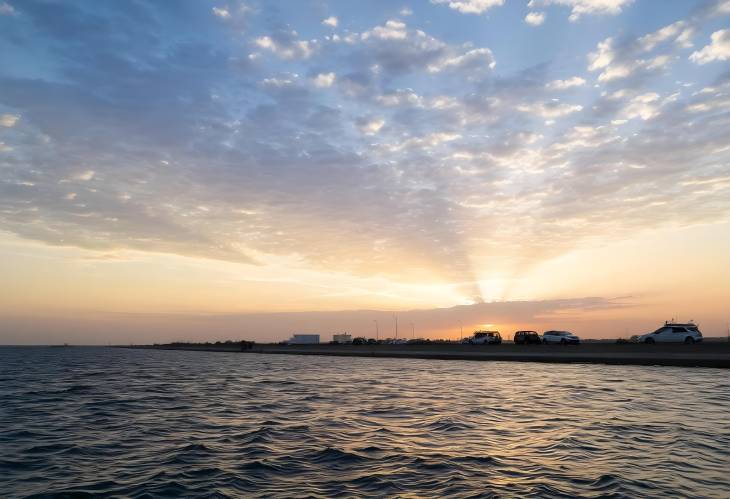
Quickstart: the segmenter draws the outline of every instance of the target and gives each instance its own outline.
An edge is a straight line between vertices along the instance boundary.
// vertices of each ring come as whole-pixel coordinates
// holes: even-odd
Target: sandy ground
[[[279,345],[257,344],[244,352],[250,354],[279,354],[383,357],[458,360],[536,362],[571,363],[588,363],[673,366],[730,368],[730,341],[707,341],[695,345],[673,344],[657,344],[653,345],[639,344],[591,343],[577,345],[516,345],[509,343],[498,345],[480,345],[476,346],[455,344],[399,345],[295,345],[283,346]],[[208,345],[166,346],[138,346],[137,348],[197,350],[229,352],[240,352],[240,347]]]

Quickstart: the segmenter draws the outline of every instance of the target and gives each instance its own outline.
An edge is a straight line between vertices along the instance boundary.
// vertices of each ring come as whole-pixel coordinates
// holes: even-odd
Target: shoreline
[[[288,355],[306,355],[447,360],[491,361],[627,365],[730,368],[730,342],[704,342],[695,345],[673,344],[635,344],[589,343],[578,345],[517,345],[513,344],[491,345],[432,344],[410,345],[288,345],[256,344],[248,350],[241,350],[239,344],[219,345],[212,344],[116,346],[112,348],[225,352],[232,353]]]

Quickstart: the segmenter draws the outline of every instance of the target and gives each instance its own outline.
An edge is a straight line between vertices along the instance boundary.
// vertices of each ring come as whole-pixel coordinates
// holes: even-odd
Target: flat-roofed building
[[[342,334],[333,334],[333,341],[334,343],[343,344],[347,344],[352,343],[352,335],[344,333]]]

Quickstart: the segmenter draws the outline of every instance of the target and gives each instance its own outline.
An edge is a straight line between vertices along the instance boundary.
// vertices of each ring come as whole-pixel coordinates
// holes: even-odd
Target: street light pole
[[[463,324],[461,320],[459,321],[460,327],[460,341],[463,341]]]
[[[376,341],[380,340],[379,339],[379,330],[378,321],[376,320],[374,320],[376,332]]]
[[[398,338],[398,321],[397,314],[395,314],[393,315],[395,322],[395,340],[399,339]]]
[[[412,328],[412,339],[415,339],[415,328],[414,323],[411,322],[410,324]]]

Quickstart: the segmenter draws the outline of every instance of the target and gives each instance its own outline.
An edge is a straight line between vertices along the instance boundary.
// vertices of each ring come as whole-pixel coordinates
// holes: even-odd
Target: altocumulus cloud
[[[419,15],[348,19],[344,11],[320,12],[307,25],[300,1],[275,7],[267,2],[145,4],[101,3],[50,3],[28,0],[1,11],[0,51],[28,64],[0,65],[0,228],[29,239],[102,251],[130,248],[251,263],[273,256],[293,257],[315,268],[407,280],[426,276],[463,284],[466,296],[479,296],[473,283],[494,268],[513,273],[576,247],[581,241],[673,224],[686,225],[726,219],[730,209],[727,179],[730,77],[727,68],[727,31],[710,27],[712,20],[728,15],[722,2],[706,4],[662,27],[648,26],[632,35],[604,30],[586,34],[559,56],[547,52],[525,64],[509,59],[512,31],[516,25],[536,36],[543,30],[524,27],[525,6],[513,13],[511,26],[495,26],[491,37],[444,28],[441,19],[446,12],[450,22],[489,22],[491,13],[511,13],[502,1],[437,1],[411,9]],[[551,25],[623,15],[635,4],[630,1],[532,0],[529,8],[547,11]],[[707,69],[695,77],[686,67]]]

